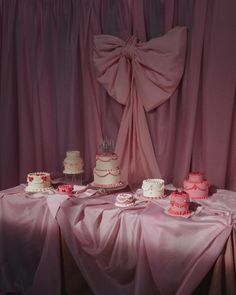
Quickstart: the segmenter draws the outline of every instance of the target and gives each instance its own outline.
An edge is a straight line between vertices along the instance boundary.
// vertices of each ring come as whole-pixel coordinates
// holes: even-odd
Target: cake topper
[[[114,144],[113,140],[109,139],[106,137],[99,146],[99,150],[103,153],[113,153],[114,151]]]

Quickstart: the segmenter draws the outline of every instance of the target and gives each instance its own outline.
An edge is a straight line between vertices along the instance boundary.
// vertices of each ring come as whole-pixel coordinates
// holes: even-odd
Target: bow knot
[[[137,37],[135,36],[131,36],[128,40],[124,46],[122,51],[123,55],[127,57],[128,59],[132,59],[134,55],[134,49],[137,42]]]

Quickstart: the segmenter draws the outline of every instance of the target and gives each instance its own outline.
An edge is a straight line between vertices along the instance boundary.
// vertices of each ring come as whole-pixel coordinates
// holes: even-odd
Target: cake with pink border
[[[94,186],[105,187],[114,187],[120,185],[121,181],[120,174],[121,176],[120,170],[118,166],[118,158],[117,154],[113,153],[102,153],[104,154],[100,154],[96,155],[96,165],[93,172],[94,174],[94,180],[93,184]]]
[[[45,172],[32,172],[27,175],[27,186],[25,189],[25,191],[30,192],[42,192],[47,190],[51,188],[51,178],[49,173]]]
[[[176,216],[182,216],[191,214],[193,212],[189,209],[190,203],[189,195],[186,192],[182,191],[175,191],[170,194],[170,206],[168,210],[167,211],[168,214]]]
[[[135,203],[135,199],[133,195],[129,193],[121,193],[117,195],[115,205],[119,207],[129,207],[134,205]]]
[[[204,174],[200,172],[190,172],[187,180],[186,178],[183,183],[184,191],[188,193],[190,198],[195,199],[203,199],[208,198],[209,189],[210,185],[208,180],[204,179]]]
[[[94,186],[105,188],[114,188],[118,187],[122,184],[121,181],[121,173],[119,167],[119,160],[118,156],[114,151],[114,146],[113,141],[106,138],[99,147],[100,151],[101,152],[96,155],[96,163],[95,167],[93,171],[94,178],[93,185]]]

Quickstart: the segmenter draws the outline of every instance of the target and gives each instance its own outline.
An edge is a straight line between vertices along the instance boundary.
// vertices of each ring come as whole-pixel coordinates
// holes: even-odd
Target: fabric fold
[[[51,214],[52,214],[53,218],[56,218],[57,213],[62,203],[68,199],[70,197],[66,194],[64,195],[55,194],[47,198],[47,205]]]

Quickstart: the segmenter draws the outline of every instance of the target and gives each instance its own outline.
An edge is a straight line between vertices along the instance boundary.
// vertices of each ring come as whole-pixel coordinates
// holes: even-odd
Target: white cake
[[[151,198],[149,199],[158,198],[162,198],[165,196],[164,193],[164,180],[162,179],[144,179],[142,185],[142,192],[143,190],[142,196],[145,198]]]
[[[64,169],[63,172],[65,174],[79,174],[83,172],[83,161],[80,156],[80,151],[67,151],[66,153],[66,157],[63,162]]]
[[[27,187],[24,189],[28,192],[39,192],[49,190],[47,189],[51,188],[51,178],[49,173],[45,172],[32,172],[34,173],[29,173],[27,176]]]
[[[96,156],[96,166],[93,171],[94,175],[94,180],[93,185],[101,187],[115,187],[120,185],[121,184],[120,177],[120,170],[118,166],[118,156],[114,153],[105,153],[97,155]]]
[[[115,205],[118,207],[129,207],[134,205],[135,203],[135,199],[133,195],[129,193],[121,193],[117,195]]]

